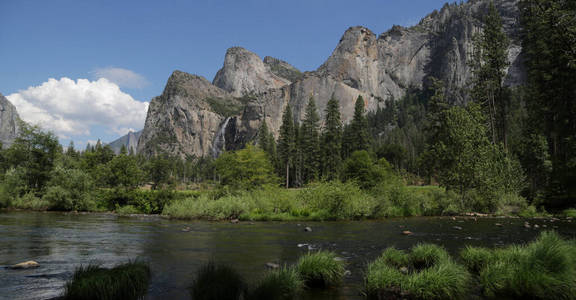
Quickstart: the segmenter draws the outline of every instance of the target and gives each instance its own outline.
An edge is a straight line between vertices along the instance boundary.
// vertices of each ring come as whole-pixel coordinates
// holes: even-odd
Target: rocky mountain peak
[[[266,56],[263,61],[264,63],[272,73],[280,77],[287,79],[292,82],[295,82],[303,77],[303,73],[295,67],[284,61],[270,56]]]
[[[213,85],[231,93],[233,96],[238,97],[249,94],[258,94],[270,89],[279,88],[290,83],[290,81],[275,74],[267,67],[259,56],[252,52],[240,47],[232,47],[227,50],[223,66],[217,73],[213,81]]]
[[[20,125],[20,119],[15,107],[11,102],[0,93],[0,141],[3,147],[7,147],[11,145],[17,137]]]

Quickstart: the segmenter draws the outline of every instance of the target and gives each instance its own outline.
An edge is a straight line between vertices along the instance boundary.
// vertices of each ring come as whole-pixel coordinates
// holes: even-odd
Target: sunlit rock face
[[[329,98],[334,97],[340,102],[342,119],[345,123],[352,119],[355,101],[360,94],[364,97],[366,111],[373,111],[391,101],[398,101],[411,89],[425,89],[431,76],[441,79],[446,83],[448,99],[456,104],[468,101],[465,91],[471,77],[470,63],[474,36],[481,31],[482,19],[488,8],[489,0],[472,0],[463,4],[449,4],[423,18],[418,24],[411,27],[396,26],[379,35],[367,28],[358,26],[347,29],[330,57],[315,71],[302,73],[288,63],[272,57],[267,57],[263,60],[257,55],[243,48],[237,47],[230,48],[226,53],[223,65],[211,83],[201,77],[176,71],[170,78],[162,95],[153,99],[150,105],[145,127],[138,145],[138,150],[148,155],[164,152],[182,156],[217,156],[221,151],[237,149],[256,140],[261,123],[265,120],[277,138],[282,114],[288,103],[292,108],[296,122],[302,121],[309,98],[314,96],[321,118]],[[515,85],[523,83],[525,78],[522,50],[519,39],[519,19],[518,0],[499,0],[494,1],[503,19],[504,28],[511,42],[509,53],[510,67],[504,84]]]
[[[14,105],[10,102],[0,93],[0,140],[3,148],[9,147],[14,141],[17,137],[19,130],[19,125],[20,119],[18,114]]]

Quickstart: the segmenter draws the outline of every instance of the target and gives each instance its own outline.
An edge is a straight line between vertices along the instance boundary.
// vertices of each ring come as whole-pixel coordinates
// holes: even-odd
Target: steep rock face
[[[223,107],[238,105],[227,92],[213,85],[204,78],[179,71],[175,71],[170,77],[162,95],[154,98],[150,104],[144,128],[138,144],[138,152],[147,155],[153,155],[161,153],[168,153],[181,156],[203,156],[211,153],[213,142],[220,129],[221,123],[226,119],[219,110]]]
[[[268,56],[266,56],[263,61],[267,68],[274,74],[280,77],[287,79],[291,82],[294,82],[298,80],[303,77],[303,73],[293,66],[286,62],[282,60]]]
[[[481,29],[483,16],[488,8],[489,0],[472,0],[463,4],[449,4],[425,17],[416,25],[409,28],[396,26],[378,36],[365,27],[351,27],[344,34],[332,54],[316,71],[302,73],[287,63],[268,56],[263,61],[255,54],[245,49],[237,47],[228,49],[223,66],[216,75],[212,84],[200,77],[176,71],[169,81],[163,94],[151,102],[145,128],[138,147],[148,154],[157,153],[156,149],[179,155],[216,156],[223,150],[238,149],[257,138],[261,123],[264,119],[277,138],[282,114],[286,106],[290,103],[297,123],[304,118],[305,108],[310,97],[315,97],[319,114],[323,118],[326,104],[332,96],[340,101],[342,119],[345,123],[352,119],[355,101],[359,95],[363,96],[367,112],[386,105],[386,100],[400,100],[410,88],[425,89],[430,75],[445,81],[450,101],[467,102],[465,90],[471,78],[470,60],[473,49],[473,38]],[[519,39],[519,21],[518,0],[496,0],[495,3],[503,19],[504,29],[510,39],[509,57],[510,65],[505,83],[509,85],[521,84],[525,79],[523,57]]]
[[[17,137],[19,129],[19,125],[20,119],[18,114],[14,105],[7,100],[1,93],[0,95],[0,142],[2,143],[2,147],[9,147],[14,141]]]
[[[330,75],[354,88],[383,99],[400,99],[409,87],[424,88],[427,76],[434,76],[445,81],[448,90],[454,101],[461,100],[461,89],[469,82],[471,71],[469,66],[473,45],[473,36],[481,31],[482,19],[488,8],[489,0],[477,0],[462,4],[447,4],[440,11],[436,11],[424,18],[418,25],[408,28],[396,26],[378,37],[368,29],[361,27],[351,27],[345,33],[333,53],[318,70],[321,76]],[[520,43],[518,39],[518,0],[498,0],[496,5],[503,19],[504,28],[511,41],[509,60],[511,64],[506,83],[512,85],[523,81]]]
[[[257,55],[241,47],[234,47],[227,50],[223,67],[217,73],[213,81],[214,85],[229,92],[235,97],[239,97],[250,94],[258,94],[270,89],[279,88],[290,83],[289,80],[278,76],[271,72]]]
[[[108,144],[114,151],[117,154],[121,152],[122,146],[125,146],[128,152],[132,151],[137,154],[138,148],[138,141],[140,136],[141,136],[142,131],[143,130],[135,132],[131,131],[127,134]]]

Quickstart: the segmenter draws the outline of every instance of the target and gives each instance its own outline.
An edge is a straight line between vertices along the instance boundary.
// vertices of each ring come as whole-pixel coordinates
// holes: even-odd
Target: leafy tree
[[[506,89],[503,85],[504,79],[508,65],[508,48],[509,42],[502,26],[502,20],[492,0],[488,8],[488,12],[484,18],[483,30],[480,35],[475,38],[474,47],[473,60],[472,64],[474,76],[474,87],[472,91],[472,96],[475,101],[481,103],[488,118],[493,143],[502,142],[507,146],[507,117],[509,106],[509,98]]]
[[[86,173],[78,169],[67,169],[58,165],[53,171],[46,192],[43,197],[50,205],[51,209],[62,210],[89,210],[94,208],[93,195],[94,187],[94,183],[91,177]]]
[[[384,158],[376,162],[369,152],[365,150],[360,150],[352,153],[350,157],[345,160],[343,170],[343,177],[345,181],[353,180],[357,182],[359,186],[365,189],[371,188],[386,180],[388,178],[392,176],[392,174],[390,165]]]
[[[320,120],[314,99],[311,97],[309,100],[302,126],[300,134],[301,138],[301,150],[303,157],[303,168],[302,172],[303,180],[306,183],[318,179],[320,166],[320,155],[319,132],[319,122]]]
[[[240,150],[233,152],[226,152],[221,155],[215,160],[216,172],[220,175],[221,184],[225,186],[229,186],[236,189],[243,189],[248,190],[257,188],[267,184],[276,184],[278,180],[274,173],[274,169],[265,152],[258,148],[248,144],[245,149]]]
[[[144,175],[138,164],[138,163],[135,157],[126,155],[118,155],[106,164],[106,170],[103,175],[108,185],[115,188],[134,189],[138,187],[141,183]]]
[[[340,112],[339,102],[333,97],[328,101],[325,113],[325,117],[324,126],[322,132],[321,142],[322,164],[323,177],[328,180],[330,180],[338,178],[342,162],[341,157],[342,126]]]
[[[57,138],[51,132],[42,132],[40,128],[36,126],[31,126],[22,122],[20,126],[20,132],[18,137],[8,150],[5,157],[7,165],[13,168],[21,168],[23,171],[22,177],[29,189],[38,192],[42,190],[50,178],[50,173],[54,167],[56,159],[62,150]]]
[[[170,185],[174,183],[174,179],[173,174],[175,168],[172,162],[169,157],[161,155],[149,158],[147,166],[148,179],[152,182],[152,189],[163,188]]]
[[[280,134],[278,142],[278,154],[280,162],[284,169],[286,188],[287,188],[291,185],[290,176],[290,170],[294,167],[296,160],[296,134],[294,121],[290,105],[287,105],[282,118],[282,124],[280,128]]]

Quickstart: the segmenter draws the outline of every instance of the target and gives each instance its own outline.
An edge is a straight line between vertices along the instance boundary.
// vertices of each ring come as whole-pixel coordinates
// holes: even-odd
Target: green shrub
[[[138,214],[142,212],[135,207],[131,205],[125,205],[127,206],[120,207],[115,210],[116,213],[122,215]]]
[[[94,265],[90,265],[86,267],[79,267],[75,272],[72,279],[66,283],[64,299],[130,299],[141,299],[147,292],[150,275],[150,270],[148,265],[142,262],[136,261],[117,266],[111,269],[107,269]]]
[[[343,262],[336,259],[337,258],[335,253],[326,251],[322,251],[314,253],[309,253],[301,257],[297,262],[296,269],[303,279],[308,287],[324,287],[337,285],[341,282],[345,271]]]
[[[572,209],[567,209],[562,212],[562,214],[563,216],[572,218],[576,218],[576,209],[574,208],[570,208]]]
[[[328,182],[313,184],[308,188],[301,190],[298,196],[304,204],[308,206],[311,210],[319,213],[325,211],[324,215],[329,219],[360,219],[369,217],[372,213],[374,205],[373,197],[362,191],[356,183],[352,182],[343,183],[338,181],[332,181]]]
[[[228,266],[222,265],[218,265],[213,262],[209,262],[209,263],[201,267],[197,273],[197,275],[190,289],[191,297],[195,300],[215,300],[226,299],[233,300],[242,298],[246,291],[246,285],[240,274],[234,269]]]
[[[304,286],[304,282],[297,271],[293,268],[284,267],[277,270],[270,271],[259,281],[257,285],[247,298],[250,300],[267,300],[271,299],[282,300],[296,299]]]
[[[468,270],[476,274],[480,272],[487,264],[493,260],[495,255],[490,249],[484,248],[468,246],[460,252],[460,256]]]
[[[393,248],[386,249],[380,257],[368,265],[365,277],[365,292],[371,298],[385,299],[394,298],[439,299],[459,299],[464,297],[469,288],[470,276],[466,269],[452,261],[445,249],[439,246],[430,244],[420,244],[412,248],[409,254]]]
[[[29,192],[20,197],[17,197],[12,204],[14,207],[22,209],[41,210],[45,210],[49,208],[50,204],[50,203],[40,198],[36,197],[36,196],[33,192]]]
[[[541,299],[573,299],[576,289],[576,262],[574,258],[576,250],[573,243],[562,240],[555,232],[543,232],[536,240],[527,245],[521,246],[511,246],[503,249],[489,250],[466,249],[463,253],[462,258],[466,265],[473,270],[478,270],[480,283],[485,296],[492,297],[503,297]],[[490,251],[490,257],[485,251]]]

